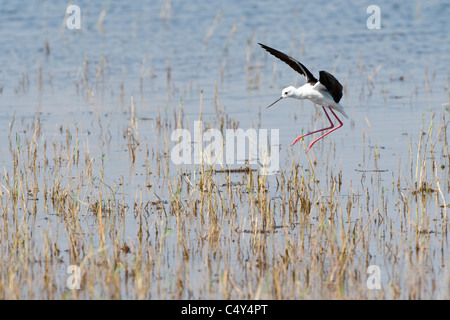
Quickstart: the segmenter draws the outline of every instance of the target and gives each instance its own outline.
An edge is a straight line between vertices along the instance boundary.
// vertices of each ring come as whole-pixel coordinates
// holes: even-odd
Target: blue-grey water
[[[86,148],[85,137],[89,136],[90,155],[105,174],[105,182],[111,184],[124,179],[126,197],[131,206],[139,189],[158,180],[157,171],[148,176],[144,168],[144,150],[131,170],[123,134],[130,122],[131,96],[134,100],[141,149],[153,150],[164,148],[164,139],[157,133],[155,121],[160,116],[172,119],[182,103],[183,125],[192,129],[201,105],[203,118],[217,124],[216,97],[223,113],[243,128],[279,129],[280,167],[290,167],[292,157],[305,152],[288,146],[302,132],[326,125],[325,117],[314,117],[316,111],[310,101],[283,100],[270,109],[264,108],[277,99],[285,86],[304,84],[304,78],[259,47],[260,42],[292,55],[317,75],[321,69],[334,74],[345,87],[342,103],[349,117],[341,128],[314,146],[311,153],[321,166],[327,166],[322,156],[331,153],[335,168],[342,168],[345,187],[352,180],[357,194],[366,189],[367,177],[374,170],[381,170],[383,188],[393,191],[392,175],[402,171],[404,177],[415,177],[416,163],[410,164],[411,154],[415,155],[420,134],[428,129],[434,112],[436,127],[443,113],[448,119],[450,71],[450,3],[446,1],[247,1],[218,1],[209,3],[197,1],[74,1],[81,9],[81,30],[69,30],[64,23],[68,4],[60,1],[21,1],[2,1],[0,8],[0,164],[2,175],[12,167],[9,145],[10,124],[14,135],[36,118],[40,119],[45,139],[65,140],[64,129],[80,127],[81,144]],[[371,14],[366,11],[369,5],[380,6],[380,29],[369,29],[366,23]],[[450,204],[448,168],[441,170],[444,200]],[[429,212],[433,218],[447,209],[439,201]],[[446,262],[440,270],[439,278],[448,268],[448,243],[443,246]],[[128,231],[131,238],[135,235],[135,226],[129,224]],[[167,200],[167,191],[164,185],[158,193]],[[396,214],[396,199],[391,199],[392,214]],[[300,156],[300,164],[307,166],[306,157]],[[328,151],[331,138],[336,148]],[[102,154],[110,161],[101,165]],[[372,158],[376,147],[379,159]],[[150,199],[155,195],[148,194],[143,197]],[[54,151],[47,145],[49,155]],[[99,20],[102,11],[107,13]],[[384,263],[378,254],[380,264]]]

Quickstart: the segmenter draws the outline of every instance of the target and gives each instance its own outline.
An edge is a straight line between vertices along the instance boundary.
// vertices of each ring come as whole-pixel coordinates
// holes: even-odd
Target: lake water
[[[40,119],[42,134],[39,149],[46,140],[65,143],[67,130],[73,133],[79,128],[80,146],[84,151],[89,137],[89,155],[104,174],[104,183],[111,185],[123,179],[125,202],[131,207],[136,198],[141,196],[148,201],[157,201],[155,193],[165,201],[170,201],[169,193],[154,164],[145,167],[145,152],[157,154],[174,145],[170,140],[170,132],[176,128],[175,117],[182,111],[182,126],[191,130],[202,111],[202,120],[219,129],[221,113],[231,122],[224,126],[231,128],[234,120],[239,128],[279,129],[280,167],[286,171],[294,157],[302,167],[309,167],[304,149],[288,145],[301,133],[326,125],[326,118],[309,101],[283,100],[270,109],[265,107],[278,98],[284,86],[303,84],[305,78],[257,46],[260,42],[284,52],[299,60],[315,74],[324,69],[333,73],[345,87],[342,103],[350,119],[343,119],[344,126],[314,146],[309,154],[317,163],[317,179],[324,179],[329,173],[326,167],[342,171],[343,185],[359,195],[368,189],[370,179],[381,178],[372,200],[388,189],[388,214],[396,215],[398,194],[394,194],[394,176],[406,177],[405,188],[413,184],[417,162],[415,158],[420,134],[428,131],[433,113],[436,130],[442,115],[449,117],[450,49],[450,3],[446,1],[345,1],[218,1],[211,3],[195,1],[138,1],[129,2],[107,1],[78,1],[73,3],[81,7],[81,30],[69,30],[64,23],[68,3],[52,1],[4,1],[0,8],[0,158],[2,185],[6,185],[5,174],[13,169],[10,137],[34,129],[33,120]],[[443,203],[450,203],[448,149],[437,141],[439,174],[443,192],[439,200],[427,200],[430,217],[447,216]],[[133,117],[130,99],[134,101],[140,152],[131,166],[125,136]],[[378,5],[381,11],[381,29],[368,29],[366,22],[370,15],[366,9],[371,5]],[[438,279],[448,274],[448,241],[442,245],[444,260],[437,269]],[[126,237],[134,239],[136,235],[135,217],[127,218]],[[383,261],[381,252],[374,243],[375,263],[389,270],[389,262]],[[37,220],[47,217],[48,211],[40,200],[38,204]],[[164,136],[158,130],[157,119],[169,118]],[[156,191],[139,196],[139,191],[149,183]],[[276,175],[272,175],[270,191],[276,200]],[[44,153],[52,161],[53,147],[48,144]],[[172,177],[178,176],[177,165],[170,163]],[[442,221],[435,221],[433,227],[442,228]],[[62,238],[61,249],[69,247]]]

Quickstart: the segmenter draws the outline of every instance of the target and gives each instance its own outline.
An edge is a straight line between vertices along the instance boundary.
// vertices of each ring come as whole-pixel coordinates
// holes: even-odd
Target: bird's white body
[[[335,102],[330,94],[324,86],[318,81],[314,86],[308,83],[298,88],[291,86],[285,88],[282,92],[282,98],[286,98],[288,97],[297,99],[302,100],[306,99],[311,101],[316,104],[322,106],[328,106],[344,115],[347,119],[349,117],[345,112],[341,104]]]

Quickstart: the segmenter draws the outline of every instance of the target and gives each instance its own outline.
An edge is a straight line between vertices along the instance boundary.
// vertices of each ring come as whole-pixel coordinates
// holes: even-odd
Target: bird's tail
[[[337,108],[336,106],[337,111],[338,111],[342,114],[348,119],[349,118],[345,111],[344,110],[343,106],[339,103],[337,103]]]

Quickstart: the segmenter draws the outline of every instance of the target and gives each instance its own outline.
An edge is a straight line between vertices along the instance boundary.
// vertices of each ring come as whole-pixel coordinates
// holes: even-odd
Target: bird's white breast
[[[334,105],[334,101],[332,100],[331,96],[327,91],[321,90],[320,86],[312,86],[311,84],[307,83],[298,89],[300,93],[302,99],[307,99],[317,104],[322,105]]]

